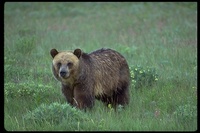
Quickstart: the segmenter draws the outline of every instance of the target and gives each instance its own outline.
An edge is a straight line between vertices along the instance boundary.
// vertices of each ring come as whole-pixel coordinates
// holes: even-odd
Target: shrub
[[[17,40],[15,44],[15,48],[16,52],[17,52],[21,51],[19,52],[23,55],[29,55],[34,48],[35,48],[36,44],[36,37],[34,36],[30,36],[32,37],[22,37]]]
[[[39,85],[34,83],[28,82],[30,83],[17,83],[17,84],[15,83],[9,82],[4,84],[4,92],[5,90],[4,94],[6,97],[10,97],[14,98],[19,97],[32,97],[36,98],[39,95],[41,95],[41,93],[45,93],[46,92],[51,88],[52,88],[51,86],[39,84]]]
[[[87,115],[82,112],[74,107],[72,107],[68,104],[61,104],[56,102],[54,103],[49,104],[51,105],[43,104],[42,104],[37,108],[32,111],[28,112],[25,116],[24,114],[24,119],[28,120],[32,120],[38,123],[46,121],[47,122],[54,123],[58,124],[59,123],[63,120],[68,120],[68,122],[75,121],[87,120]]]
[[[188,102],[187,104],[181,105],[177,107],[175,112],[174,113],[174,114],[179,122],[185,122],[183,123],[197,119],[197,106],[189,104]]]
[[[156,72],[155,68],[149,68],[151,67],[144,68],[140,66],[135,66],[137,67],[130,67],[131,81],[133,86],[137,89],[144,87],[148,87],[153,85],[158,79],[158,76]]]

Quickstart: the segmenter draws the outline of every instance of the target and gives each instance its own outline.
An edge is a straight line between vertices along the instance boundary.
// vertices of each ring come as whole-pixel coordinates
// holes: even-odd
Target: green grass
[[[143,2],[121,3],[91,3],[81,2],[75,3],[71,2],[61,3],[34,3],[26,2],[10,3],[6,2],[4,6],[4,94],[4,129],[10,131],[98,131],[193,131],[197,130],[197,3],[192,2],[170,3],[150,3]],[[53,47],[59,50],[72,50],[76,48],[80,48],[87,53],[103,47],[111,48],[120,52],[127,60],[132,72],[135,68],[140,67],[145,70],[152,67],[155,71],[151,73],[146,72],[146,76],[143,75],[141,80],[133,78],[130,90],[130,104],[125,109],[114,112],[112,108],[107,108],[100,102],[96,100],[94,108],[90,111],[85,113],[87,120],[75,119],[71,116],[63,116],[63,119],[58,122],[54,121],[54,118],[58,118],[63,114],[54,110],[54,107],[48,107],[53,103],[57,103],[64,106],[66,102],[60,90],[60,83],[54,79],[51,69],[52,59],[49,52]],[[44,111],[38,107],[45,104],[48,109],[52,109],[47,113],[40,114],[41,119],[46,118],[43,122],[38,123],[35,119],[25,119],[25,116],[36,109],[42,112]],[[143,82],[148,81],[153,77],[158,79],[152,86],[143,85]],[[142,85],[136,89],[135,84],[141,82]],[[138,73],[135,72],[133,77]]]

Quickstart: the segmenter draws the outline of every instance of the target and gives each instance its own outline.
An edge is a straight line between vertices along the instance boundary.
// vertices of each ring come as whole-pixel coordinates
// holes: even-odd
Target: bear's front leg
[[[73,89],[66,85],[62,84],[62,92],[64,95],[68,103],[72,106],[73,106]]]
[[[90,92],[87,88],[83,88],[85,87],[83,86],[78,85],[74,87],[74,91],[73,106],[74,106],[80,109],[92,108],[93,107],[95,98],[94,97],[92,93],[93,92]]]

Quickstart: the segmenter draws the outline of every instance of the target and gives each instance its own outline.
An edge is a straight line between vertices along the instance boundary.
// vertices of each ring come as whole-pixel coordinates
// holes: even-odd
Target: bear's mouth
[[[69,77],[68,73],[67,75],[59,75],[61,79],[65,80],[69,78]]]

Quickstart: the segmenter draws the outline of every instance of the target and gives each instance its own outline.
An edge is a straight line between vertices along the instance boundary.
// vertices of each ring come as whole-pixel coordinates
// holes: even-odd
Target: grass
[[[8,131],[193,131],[197,130],[197,3],[193,2],[170,2],[166,3],[162,2],[157,3],[145,2],[122,2],[110,3],[67,2],[63,3],[29,2],[6,2],[4,5],[4,94],[4,128]],[[76,48],[80,48],[87,53],[103,47],[111,48],[120,52],[127,60],[132,72],[132,84],[130,90],[130,104],[125,109],[114,112],[112,108],[107,108],[101,102],[96,101],[93,110],[85,113],[88,119],[84,120],[78,119],[74,119],[71,115],[65,116],[58,122],[54,121],[54,118],[58,118],[63,114],[56,111],[52,105],[54,102],[61,105],[55,108],[61,108],[67,104],[60,90],[60,84],[54,78],[51,69],[52,58],[49,53],[50,49],[55,48],[59,50],[72,50]],[[45,121],[39,123],[33,119],[26,119],[25,115],[38,109],[41,114],[41,119],[45,118]],[[157,81],[151,85],[142,84],[146,81],[152,81],[152,78]],[[134,68],[143,69],[138,73],[134,72]],[[155,69],[149,74],[147,68]],[[49,113],[43,113],[46,109],[50,109]],[[140,83],[139,87],[135,87],[136,83]],[[46,108],[39,108],[43,104]],[[141,77],[136,79],[136,74]]]

